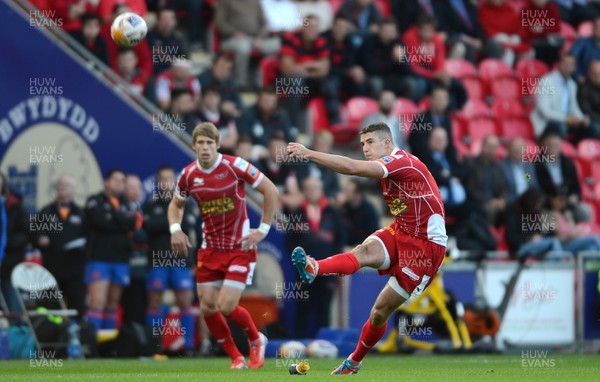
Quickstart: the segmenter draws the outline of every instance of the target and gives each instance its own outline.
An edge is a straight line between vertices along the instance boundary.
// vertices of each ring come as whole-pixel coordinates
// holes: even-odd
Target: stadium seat
[[[377,5],[383,17],[386,17],[391,16],[391,10],[392,12],[390,0],[375,0],[373,4]]]
[[[513,77],[513,72],[510,66],[501,60],[492,58],[488,58],[481,61],[478,69],[481,80],[486,84],[490,84],[492,80],[503,77]]]
[[[467,157],[469,155],[469,151],[468,147],[464,144],[463,139],[465,132],[463,121],[455,114],[451,116],[452,134],[452,139],[458,153],[461,158]]]
[[[462,59],[447,59],[444,64],[445,69],[453,76],[459,79],[467,77],[476,77],[477,73],[476,69],[473,64],[469,61]]]
[[[508,99],[521,100],[523,95],[521,87],[521,82],[513,77],[502,77],[500,78],[493,79],[490,85],[490,93],[489,93],[494,100],[501,99]]]
[[[580,37],[591,37],[593,34],[593,22],[591,21],[585,21],[581,23],[580,23],[577,29],[577,35]]]
[[[345,1],[346,0],[329,0],[333,13],[336,14],[341,7]]]
[[[564,37],[566,41],[564,45],[563,44],[562,52],[568,52],[573,44],[576,38],[577,38],[577,34],[574,28],[569,24],[561,20],[560,25],[560,35]]]
[[[576,160],[577,156],[577,152],[575,148],[571,143],[567,141],[563,141],[562,144],[561,148],[561,152],[566,156],[573,160]]]
[[[457,112],[456,116],[464,121],[475,118],[487,117],[491,117],[491,112],[487,104],[480,100],[468,100],[465,104],[461,110]]]
[[[543,76],[549,72],[547,65],[543,62],[539,60],[535,59],[523,59],[518,61],[515,67],[516,76],[521,79],[526,78],[538,78]]]
[[[525,109],[524,108],[520,101],[513,99],[495,99],[491,107],[493,115],[497,118],[505,118],[526,117]]]
[[[591,185],[600,182],[600,159],[596,160],[590,164],[590,171],[587,178],[585,180],[586,183]]]
[[[326,111],[325,102],[323,98],[318,97],[310,100],[308,104],[308,109],[310,124],[313,132],[317,132],[322,130],[329,129],[329,122]]]
[[[346,102],[347,115],[348,117],[347,122],[350,124],[355,125],[360,127],[360,125],[365,118],[369,115],[375,113],[379,110],[379,106],[377,101],[371,98],[367,97],[354,97]]]
[[[496,127],[496,123],[492,118],[488,117],[481,117],[477,118],[469,119],[465,125],[466,129],[466,135],[468,138],[467,144],[468,142],[470,144],[482,139],[489,135],[497,135]]]
[[[600,157],[600,140],[594,139],[582,139],[577,146],[577,150],[578,156],[582,161],[590,163],[594,161]]]
[[[484,100],[484,92],[483,87],[479,78],[473,77],[464,77],[460,80],[467,92],[469,100]]]
[[[279,59],[276,57],[265,57],[260,60],[259,66],[261,78],[261,82],[263,86],[271,85],[275,80],[276,77],[279,70]]]
[[[498,123],[499,131],[499,135],[507,140],[508,140],[514,137],[522,137],[529,140],[534,140],[534,135],[533,128],[529,118],[524,116],[522,117],[503,117],[505,118],[495,117]]]

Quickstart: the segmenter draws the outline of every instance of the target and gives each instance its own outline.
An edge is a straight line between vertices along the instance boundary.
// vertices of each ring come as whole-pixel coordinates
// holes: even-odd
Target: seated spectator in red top
[[[200,122],[212,122],[219,130],[220,140],[219,138],[220,151],[225,154],[233,155],[239,137],[236,124],[235,119],[225,113],[222,113],[220,108],[221,96],[216,86],[204,87],[200,103],[199,114]]]
[[[138,58],[135,52],[132,48],[121,48],[117,56],[116,65],[116,73],[120,75],[124,80],[130,84],[130,88],[135,94],[144,95],[146,91],[149,79],[149,77],[145,75],[145,72],[138,66]]]
[[[100,36],[100,19],[95,13],[85,13],[81,18],[81,29],[73,34],[73,36],[78,42],[84,46],[101,61],[108,65],[108,56],[107,43],[104,37]]]
[[[110,23],[103,24],[100,31],[100,35],[104,38],[107,43],[108,53],[108,59],[109,65],[113,70],[117,71],[117,54],[121,48],[113,41],[110,32],[110,28],[112,21],[119,15],[126,12],[130,12],[131,10],[126,4],[117,4],[113,9],[113,15]],[[136,54],[138,62],[137,67],[139,67],[144,77],[149,78],[153,73],[152,60],[150,51],[147,40],[143,39],[139,44],[132,48]]]
[[[530,0],[521,11],[521,20],[520,24],[523,29],[523,33],[525,41],[532,45],[535,50],[535,57],[545,62],[550,68],[558,60],[560,51],[565,42],[564,38],[560,36],[560,25],[561,21],[558,7],[547,0]]]
[[[141,16],[141,17],[146,18],[147,14],[147,8],[145,0],[100,0],[97,9],[97,13],[103,23],[111,23],[113,19],[111,15],[113,12],[115,6],[120,5],[125,5],[129,7],[131,12],[133,12]]]
[[[167,8],[163,8],[158,11],[156,26],[148,32],[147,40],[151,50],[154,73],[158,75],[170,67],[175,61],[187,58],[187,49],[182,38],[176,30],[177,24],[176,12],[172,9]]]
[[[191,63],[186,60],[178,60],[171,66],[169,70],[159,75],[156,80],[156,97],[157,105],[163,110],[168,109],[171,100],[170,96],[172,91],[178,89],[187,89],[191,94],[196,102],[199,98],[201,89],[199,80],[190,73],[191,67]]]
[[[451,109],[460,109],[466,101],[467,97],[466,91],[460,82],[451,76],[449,72],[445,70],[444,65],[446,58],[446,53],[443,41],[441,37],[436,31],[436,22],[434,18],[426,15],[422,15],[418,19],[415,26],[411,28],[404,34],[403,39],[405,47],[405,55],[403,59],[408,62],[413,72],[417,76],[426,80],[428,90],[435,86],[441,86],[447,89],[450,95]]]
[[[80,17],[87,12],[95,12],[96,8],[93,1],[89,0],[48,0],[48,16],[53,18],[62,29],[68,32],[75,32],[81,29],[81,22]]]
[[[520,17],[511,5],[504,0],[487,0],[480,2],[479,11],[479,16],[480,22],[487,38],[491,39],[497,42],[502,49],[502,60],[512,67],[516,61],[518,55],[520,59],[525,56],[532,57],[531,47],[523,38],[523,28],[521,28]]]
[[[339,12],[334,19],[332,29],[322,34],[326,38],[331,49],[330,64],[330,77],[334,82],[337,89],[342,92],[345,98],[367,95],[367,87],[366,74],[364,70],[357,62],[357,58],[359,46],[359,42],[353,32],[355,28],[353,22],[349,16]]]
[[[304,26],[297,32],[287,34],[283,39],[280,55],[281,71],[283,77],[276,77],[276,89],[278,94],[284,98],[284,103],[294,126],[299,127],[300,111],[304,100],[318,96],[323,96],[326,101],[326,106],[329,122],[333,124],[340,122],[339,113],[340,104],[338,99],[337,90],[329,76],[330,70],[330,60],[331,51],[326,38],[319,35],[319,18],[313,14],[306,17]]]

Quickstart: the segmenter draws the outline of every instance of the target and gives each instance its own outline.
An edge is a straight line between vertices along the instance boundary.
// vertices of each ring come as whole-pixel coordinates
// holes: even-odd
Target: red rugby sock
[[[227,318],[245,331],[246,331],[249,341],[256,341],[259,337],[259,333],[248,311],[244,308],[238,305],[230,314],[226,316]]]
[[[329,274],[338,274],[347,275],[355,273],[360,267],[359,263],[355,256],[350,252],[344,253],[335,255],[325,259],[318,261],[319,267],[318,271],[318,275]]]
[[[361,335],[358,342],[357,346],[355,350],[351,355],[351,359],[356,362],[360,362],[366,355],[377,343],[383,336],[387,328],[387,320],[384,325],[380,327],[375,327],[371,322],[369,318],[362,328]]]
[[[220,311],[209,316],[204,315],[204,319],[211,333],[223,349],[230,357],[233,360],[242,356],[234,342],[228,325]]]

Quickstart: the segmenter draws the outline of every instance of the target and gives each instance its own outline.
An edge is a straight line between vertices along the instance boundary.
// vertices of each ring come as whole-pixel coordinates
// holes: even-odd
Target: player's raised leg
[[[366,355],[377,343],[382,338],[386,331],[388,319],[393,313],[406,299],[403,297],[388,283],[380,293],[371,311],[369,318],[363,326],[357,346],[355,350],[343,363],[333,370],[331,374],[356,374],[362,366],[362,360]]]
[[[291,254],[292,262],[298,271],[301,279],[306,283],[312,283],[318,275],[333,274],[348,275],[354,273],[363,267],[367,266],[375,268],[379,268],[389,262],[389,257],[382,245],[376,239],[369,237],[361,244],[357,246],[350,252],[338,254],[318,261],[308,255],[302,247],[296,247]]]
[[[229,327],[219,308],[218,302],[220,289],[216,286],[209,283],[198,284],[198,293],[201,303],[201,310],[205,321],[211,333],[219,344],[232,360],[231,369],[242,369],[247,368],[243,355],[239,351],[233,340]]]

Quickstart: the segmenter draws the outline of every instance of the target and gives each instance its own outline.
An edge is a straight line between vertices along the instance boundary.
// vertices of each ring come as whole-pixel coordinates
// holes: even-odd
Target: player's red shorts
[[[234,250],[226,252],[222,252],[208,248],[198,249],[197,260],[197,284],[211,285],[216,286],[228,285],[242,289],[247,285],[251,284],[255,266],[256,264],[257,250],[255,249],[248,251]]]
[[[417,296],[421,294],[431,282],[442,265],[446,251],[446,247],[421,238],[410,235],[398,229],[395,222],[373,233],[369,238],[376,237],[383,245],[389,256],[389,268],[379,270],[379,274],[390,274],[394,277],[388,282],[394,290],[407,299],[412,295]]]

